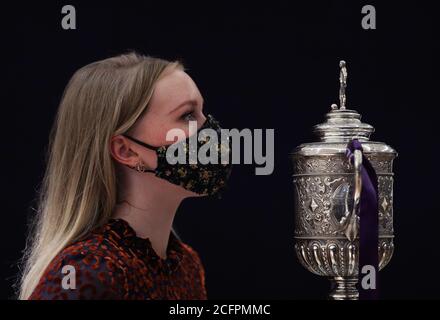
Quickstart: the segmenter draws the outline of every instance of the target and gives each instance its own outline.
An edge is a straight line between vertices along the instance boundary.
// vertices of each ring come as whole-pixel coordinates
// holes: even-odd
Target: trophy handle
[[[351,213],[347,216],[344,222],[342,229],[344,233],[349,241],[354,241],[358,234],[358,230],[359,226],[358,221],[359,218],[358,215],[360,207],[360,200],[362,188],[361,170],[362,160],[362,152],[359,150],[355,150],[353,154],[354,158],[354,182],[355,186],[354,193],[354,200],[353,209]]]

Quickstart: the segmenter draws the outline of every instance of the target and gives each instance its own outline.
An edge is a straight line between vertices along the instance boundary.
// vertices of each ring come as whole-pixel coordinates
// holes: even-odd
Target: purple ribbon
[[[353,139],[347,146],[346,155],[351,163],[354,164],[354,151],[359,149],[362,153],[361,177],[362,183],[362,187],[360,201],[359,215],[360,219],[359,234],[359,278],[358,287],[361,300],[373,300],[378,299],[378,278],[379,274],[378,261],[378,182],[376,173],[373,167],[369,161],[364,155],[362,145],[357,139]],[[361,285],[362,279],[366,274],[362,272],[362,268],[367,265],[372,266],[375,272],[374,278],[376,282],[375,289],[366,289]]]

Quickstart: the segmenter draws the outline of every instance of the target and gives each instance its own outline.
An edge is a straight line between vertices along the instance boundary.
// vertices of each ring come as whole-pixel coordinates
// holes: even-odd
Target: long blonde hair
[[[114,163],[109,150],[109,143],[112,136],[126,132],[146,109],[152,95],[155,83],[169,70],[176,68],[183,69],[179,62],[171,62],[134,53],[129,53],[89,64],[76,71],[65,89],[51,133],[46,171],[39,194],[37,216],[35,217],[23,258],[24,266],[19,285],[19,299],[27,299],[33,292],[45,270],[56,255],[68,245],[84,236],[94,228],[107,222],[110,218],[117,201],[117,181]]]

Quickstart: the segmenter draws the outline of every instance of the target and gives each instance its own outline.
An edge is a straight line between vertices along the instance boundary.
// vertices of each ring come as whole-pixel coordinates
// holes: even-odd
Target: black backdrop
[[[349,65],[348,106],[360,111],[364,121],[376,127],[373,139],[391,144],[400,154],[395,164],[395,255],[382,274],[382,298],[438,298],[438,247],[436,243],[439,228],[438,167],[435,141],[438,131],[434,79],[434,47],[439,38],[434,35],[435,9],[418,1],[406,3],[341,1],[306,2],[270,1],[265,3],[201,4],[165,3],[159,6],[156,1],[122,2],[39,2],[32,4],[18,2],[12,6],[2,5],[2,90],[7,95],[2,100],[2,193],[0,298],[13,298],[12,284],[18,271],[17,262],[24,246],[26,223],[44,168],[44,154],[51,125],[64,87],[74,71],[87,63],[133,49],[145,54],[183,61],[206,99],[206,106],[226,128],[275,128],[275,170],[271,176],[254,176],[254,165],[235,166],[228,191],[221,201],[209,199],[187,199],[179,209],[174,223],[181,237],[199,251],[205,266],[209,298],[240,298],[323,299],[330,288],[327,280],[311,274],[300,266],[293,251],[293,192],[288,152],[297,145],[313,139],[311,127],[320,122],[338,96],[339,59],[345,59]],[[77,14],[77,30],[62,30],[61,25],[61,6],[73,3]],[[377,12],[377,30],[361,29],[361,7],[366,4],[374,4]]]

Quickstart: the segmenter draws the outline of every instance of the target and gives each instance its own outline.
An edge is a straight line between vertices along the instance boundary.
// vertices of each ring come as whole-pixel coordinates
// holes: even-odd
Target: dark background
[[[435,8],[422,2],[322,1],[269,1],[264,3],[196,4],[147,1],[114,3],[106,2],[39,2],[32,4],[2,5],[1,33],[2,49],[2,117],[2,193],[0,298],[9,299],[13,297],[12,285],[18,272],[17,263],[25,242],[26,224],[44,170],[44,156],[50,128],[63,90],[74,71],[85,64],[130,50],[150,55],[183,61],[205,98],[207,106],[225,128],[275,128],[275,170],[271,176],[254,176],[254,165],[235,166],[227,192],[221,201],[210,199],[188,199],[182,204],[176,217],[176,228],[182,239],[199,251],[206,269],[206,281],[209,298],[236,298],[325,299],[330,282],[303,269],[296,258],[293,247],[293,191],[288,153],[298,144],[316,139],[311,134],[312,126],[322,121],[332,102],[338,102],[339,60],[346,59],[348,66],[348,107],[359,110],[364,120],[377,128],[372,139],[388,143],[400,153],[395,163],[395,254],[389,265],[382,272],[382,298],[439,298],[438,251],[439,210],[437,132],[438,85],[434,81],[434,52],[439,36],[434,34]],[[366,4],[376,5],[377,30],[364,30],[361,26],[361,7]],[[74,4],[77,15],[77,30],[63,30],[61,9],[64,4]]]

